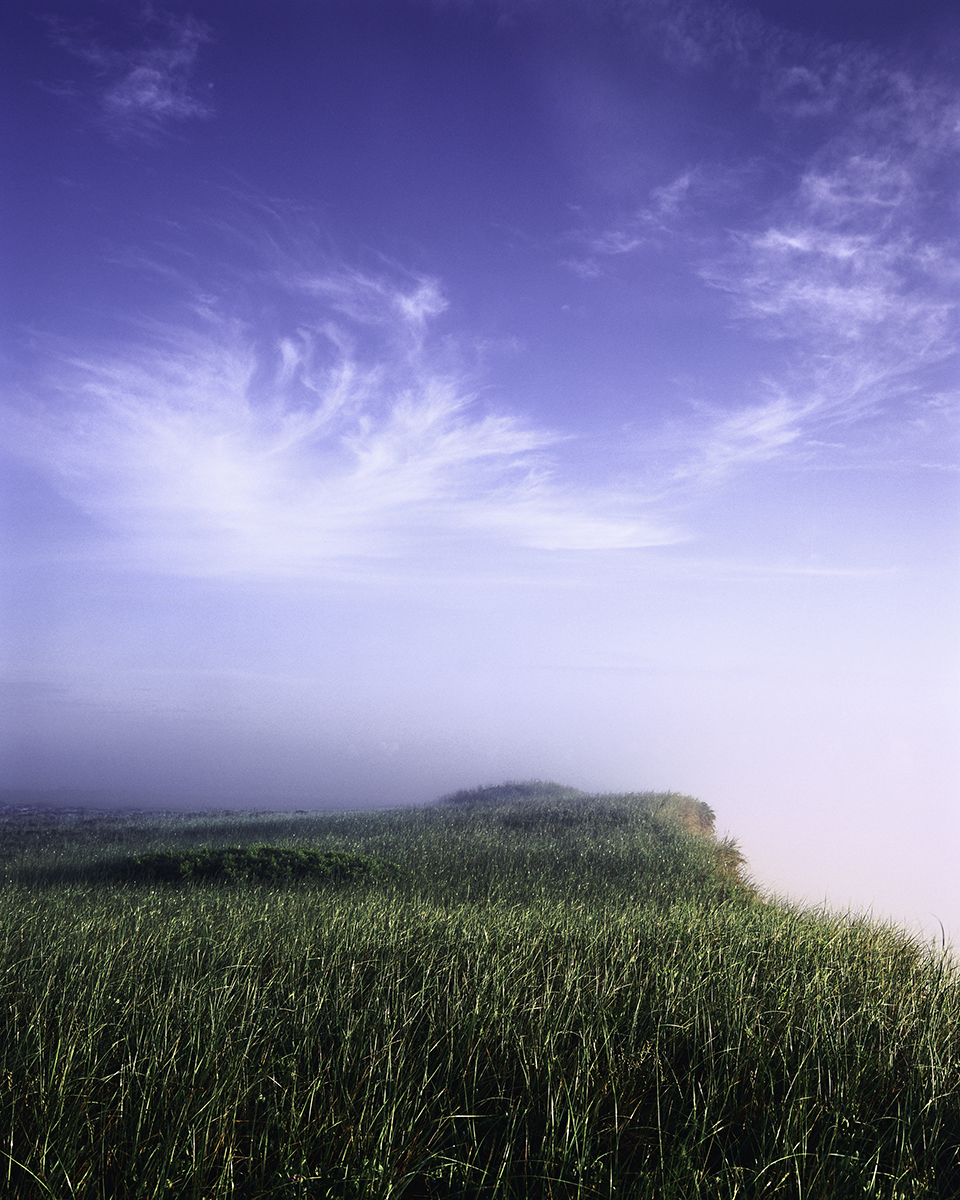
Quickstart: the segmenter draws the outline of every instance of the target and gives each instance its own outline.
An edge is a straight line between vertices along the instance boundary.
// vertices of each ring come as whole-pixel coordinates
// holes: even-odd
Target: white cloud
[[[661,186],[651,189],[645,203],[599,232],[571,234],[569,238],[583,248],[583,253],[562,263],[583,278],[596,278],[604,273],[604,260],[631,254],[643,248],[663,246],[676,238],[693,196],[703,186],[709,190],[714,184],[702,180],[702,172],[690,169]]]
[[[722,61],[727,69],[737,69],[753,59],[769,45],[770,28],[757,13],[740,5],[716,0],[639,0],[635,4],[625,6],[625,10],[636,23],[659,41],[665,58],[674,65],[686,70],[695,70]]]
[[[268,351],[254,349],[263,338],[239,322],[216,318],[208,305],[202,323],[191,329],[156,329],[151,343],[132,345],[122,353],[86,353],[62,362],[54,382],[29,416],[6,415],[14,443],[48,474],[60,492],[94,517],[106,533],[97,550],[140,568],[185,575],[254,577],[335,573],[344,563],[385,563],[411,555],[495,553],[497,548],[617,549],[673,542],[677,537],[614,489],[589,491],[567,481],[546,451],[556,452],[564,439],[509,414],[483,411],[462,375],[437,365],[424,339],[428,318],[447,306],[435,280],[400,286],[383,277],[340,272],[296,287],[313,315],[274,340]],[[377,325],[376,353],[358,349],[357,325]]]
[[[858,344],[884,360],[896,353],[903,365],[916,365],[950,351],[949,321],[954,302],[926,267],[924,250],[911,243],[907,234],[885,238],[869,233],[843,234],[806,222],[801,211],[790,225],[740,237],[727,258],[702,269],[704,279],[734,295],[740,315],[757,323],[759,332],[796,341],[816,338],[820,355]]]
[[[778,397],[766,403],[744,408],[731,413],[707,412],[706,431],[698,437],[694,435],[694,452],[675,470],[674,477],[678,482],[694,480],[700,485],[712,483],[726,476],[732,469],[771,460],[798,441],[801,436],[804,412],[786,397]]]
[[[959,345],[955,281],[959,264],[955,236],[924,209],[930,164],[925,149],[884,157],[862,129],[857,137],[847,131],[822,149],[802,176],[793,194],[782,198],[766,227],[735,235],[726,252],[700,270],[705,281],[728,292],[747,331],[783,341],[785,358],[778,387],[790,396],[793,415],[809,431],[841,421],[848,423],[887,407],[911,393],[921,372],[956,355]],[[888,113],[891,141],[898,140],[897,111]]]
[[[63,48],[95,69],[96,78],[93,88],[102,121],[110,134],[122,138],[152,136],[171,122],[212,116],[212,108],[195,93],[193,75],[201,46],[212,39],[208,27],[190,16],[167,15],[148,8],[144,14],[133,19],[133,45],[109,45],[107,37],[97,37],[87,29],[80,30],[63,21],[52,20],[50,24],[57,41]]]
[[[949,166],[955,169],[960,141],[960,107],[953,90],[936,77],[924,78],[874,50],[808,41],[729,4],[636,5],[636,18],[672,62],[689,72],[724,62],[742,95],[752,92],[760,109],[775,118],[768,144],[745,147],[736,215],[723,188],[710,187],[716,165],[698,161],[646,194],[635,213],[586,239],[589,255],[573,265],[586,280],[603,274],[603,259],[633,255],[652,244],[675,247],[674,269],[690,265],[704,283],[727,294],[738,334],[777,341],[783,352],[769,379],[755,381],[737,410],[700,404],[690,432],[695,448],[676,473],[679,479],[707,483],[742,465],[799,453],[811,438],[884,409],[896,421],[896,403],[918,386],[916,379],[960,350],[957,309],[960,256],[954,204],[943,188]],[[755,173],[750,164],[760,154],[799,164],[796,172]],[[723,166],[730,183],[739,175],[736,163]]]
[[[557,495],[554,489],[544,489],[543,495],[534,494],[527,499],[511,498],[500,507],[494,502],[470,516],[471,523],[480,528],[488,528],[499,536],[508,536],[519,545],[534,549],[550,551],[566,550],[578,551],[622,550],[675,544],[686,539],[684,535],[652,517],[645,520],[629,512],[637,504],[626,497],[622,498],[620,507],[624,515],[619,517],[607,513],[590,511],[591,503],[589,496],[578,505],[576,496],[569,498]]]

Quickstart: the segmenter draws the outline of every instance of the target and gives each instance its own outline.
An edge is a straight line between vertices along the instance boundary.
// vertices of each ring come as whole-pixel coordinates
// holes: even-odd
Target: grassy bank
[[[736,848],[711,838],[705,808],[677,797],[500,796],[415,810],[362,815],[224,814],[208,817],[27,818],[11,824],[0,906],[3,1023],[0,1027],[0,1190],[22,1197],[649,1197],[946,1198],[960,1195],[960,988],[948,962],[890,927],[763,903],[738,882]],[[267,842],[368,856],[396,868],[343,885],[113,884],[117,862],[159,849],[257,845]]]

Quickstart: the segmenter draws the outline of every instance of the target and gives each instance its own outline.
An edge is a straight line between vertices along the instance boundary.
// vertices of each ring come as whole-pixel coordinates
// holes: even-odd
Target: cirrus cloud
[[[133,20],[127,45],[117,45],[116,31],[109,37],[59,18],[48,21],[54,38],[64,50],[88,64],[93,69],[93,78],[84,89],[60,84],[52,90],[71,99],[85,93],[94,97],[103,127],[111,136],[120,140],[150,138],[171,123],[212,116],[212,107],[197,95],[194,84],[194,70],[201,47],[213,38],[208,26],[188,15],[180,16],[148,9]]]
[[[652,0],[629,9],[638,23],[659,38],[661,54],[688,73],[729,67],[737,88],[754,93],[759,108],[771,119],[769,146],[752,142],[723,163],[693,160],[638,198],[633,210],[600,232],[579,236],[588,256],[568,264],[583,278],[597,278],[633,257],[673,246],[678,270],[692,273],[706,287],[727,297],[729,323],[737,335],[778,345],[781,359],[764,377],[747,382],[739,405],[697,397],[690,431],[690,452],[674,473],[677,481],[713,481],[742,466],[804,452],[804,447],[883,410],[904,429],[939,401],[926,376],[955,357],[960,349],[957,296],[960,262],[953,197],[960,156],[960,104],[945,80],[866,47],[815,43],[733,5],[663,4]],[[765,156],[792,164],[764,173],[757,165]],[[733,190],[739,192],[736,212],[727,203]]]
[[[425,332],[429,319],[447,306],[436,280],[397,281],[342,270],[286,284],[302,319],[267,346],[246,323],[218,315],[208,296],[193,327],[153,326],[151,337],[114,352],[57,353],[60,365],[29,406],[6,414],[10,437],[68,499],[95,518],[104,535],[96,550],[128,565],[174,574],[247,577],[332,574],[346,565],[385,564],[441,546],[450,551],[514,546],[531,550],[613,550],[674,542],[679,535],[613,486],[591,490],[566,482],[555,456],[564,439],[554,432],[503,412],[485,411],[463,375],[436,362]],[[377,325],[376,354],[370,351],[369,325]],[[366,326],[366,340],[353,335],[357,325]]]

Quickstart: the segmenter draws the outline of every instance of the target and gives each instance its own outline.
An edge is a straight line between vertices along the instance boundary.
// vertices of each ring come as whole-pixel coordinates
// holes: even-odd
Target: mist
[[[25,20],[27,5],[7,5],[4,155],[13,172],[3,201],[9,316],[0,353],[1,568],[0,789],[126,805],[348,808],[424,804],[449,791],[511,779],[551,779],[592,792],[677,790],[705,801],[740,844],[760,885],[808,903],[871,911],[932,935],[960,936],[955,867],[960,845],[960,470],[958,466],[955,19],[929,10],[835,14],[835,6],[601,4],[283,5],[254,22],[217,4],[130,11],[112,25],[101,5],[53,4],[49,21]]]

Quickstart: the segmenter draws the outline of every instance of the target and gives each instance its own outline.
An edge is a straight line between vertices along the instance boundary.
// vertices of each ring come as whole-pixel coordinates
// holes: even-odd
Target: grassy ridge
[[[72,850],[48,828],[36,853],[11,866],[0,894],[1,1002],[7,1018],[0,1026],[0,1192],[23,1197],[587,1197],[882,1197],[894,1200],[960,1196],[960,989],[949,962],[886,926],[762,903],[738,882],[736,848],[684,827],[701,809],[676,797],[587,798],[549,793],[358,816],[231,815],[104,822],[72,833]],[[302,883],[285,888],[109,886],[117,855],[174,847],[282,843],[398,862],[396,877],[367,876],[337,893]]]

